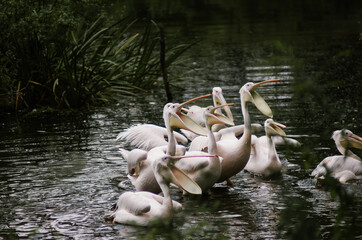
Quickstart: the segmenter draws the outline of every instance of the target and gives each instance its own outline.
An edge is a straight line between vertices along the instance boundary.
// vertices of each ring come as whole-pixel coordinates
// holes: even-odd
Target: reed
[[[158,86],[158,79],[162,76],[160,63],[159,34],[158,29],[150,22],[145,22],[124,18],[115,23],[105,17],[100,17],[89,25],[89,19],[80,19],[65,11],[63,5],[56,4],[49,6],[45,3],[32,11],[25,10],[33,8],[31,3],[22,3],[20,8],[15,2],[9,1],[8,5],[14,8],[13,13],[19,15],[20,21],[15,22],[11,15],[0,15],[5,24],[0,26],[5,34],[1,36],[0,52],[3,56],[0,60],[0,98],[11,96],[12,101],[8,101],[15,110],[24,108],[31,109],[43,106],[57,108],[79,108],[122,99],[130,95],[151,93],[148,91]],[[184,44],[166,49],[166,66],[173,64],[191,45]],[[66,14],[63,19],[58,16],[62,14]],[[22,21],[28,18],[32,21]]]

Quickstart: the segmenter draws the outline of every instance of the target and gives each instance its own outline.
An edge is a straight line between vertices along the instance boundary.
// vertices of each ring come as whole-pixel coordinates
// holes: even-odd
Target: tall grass
[[[155,84],[162,75],[160,66],[159,29],[151,22],[138,21],[125,18],[115,23],[110,23],[109,19],[102,17],[87,25],[87,21],[73,20],[65,23],[53,15],[60,14],[55,9],[56,4],[49,7],[45,4],[37,10],[22,13],[23,18],[37,19],[37,21],[29,21],[23,24],[23,27],[17,27],[10,15],[4,15],[3,20],[15,25],[11,28],[4,25],[0,26],[7,32],[1,38],[0,52],[5,56],[0,59],[0,98],[6,94],[11,96],[13,109],[26,108],[30,109],[42,106],[48,106],[58,108],[78,108],[121,99],[129,95],[145,93],[159,84]],[[166,49],[166,66],[170,66],[185,51],[189,48],[192,44],[184,44]],[[16,4],[12,4],[16,12]],[[23,9],[27,6],[24,2]]]

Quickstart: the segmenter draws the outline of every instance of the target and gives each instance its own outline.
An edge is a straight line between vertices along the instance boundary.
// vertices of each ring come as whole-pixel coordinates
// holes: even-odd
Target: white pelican
[[[249,159],[244,169],[244,170],[255,173],[261,174],[266,177],[272,176],[281,172],[282,166],[275,148],[275,144],[273,140],[273,136],[278,136],[285,137],[286,135],[284,131],[279,127],[286,128],[284,125],[273,121],[272,119],[267,119],[264,124],[265,130],[266,135],[258,138],[254,134],[252,137],[251,154]]]
[[[221,169],[222,171],[218,182],[222,182],[226,180],[240,172],[244,168],[248,161],[250,156],[251,148],[251,132],[252,134],[251,123],[247,103],[250,102],[254,104],[260,112],[267,116],[271,118],[272,116],[272,112],[268,105],[264,100],[255,90],[255,88],[263,84],[278,81],[282,79],[274,79],[257,83],[247,82],[239,91],[241,103],[241,108],[244,120],[244,125],[245,127],[243,136],[239,139],[233,134],[228,134],[223,136],[217,143],[217,154],[222,158],[221,165]]]
[[[234,121],[232,113],[228,104],[227,104],[222,92],[222,89],[219,87],[214,87],[212,90],[213,106],[216,107],[222,105],[227,117],[231,123]],[[189,108],[187,115],[201,126],[205,126],[204,115],[205,108],[195,105],[194,105]],[[182,129],[181,128],[181,132],[189,139],[192,140],[198,136],[198,135],[195,134],[189,131]],[[221,129],[226,127],[225,124],[216,124],[212,126],[212,131],[215,132],[219,131]],[[217,114],[221,114],[221,108],[219,108],[215,111]]]
[[[163,115],[164,120],[167,131],[168,139],[168,145],[157,147],[152,149],[146,153],[141,151],[140,153],[136,153],[134,157],[130,158],[132,152],[140,150],[133,150],[128,154],[127,163],[129,171],[128,177],[132,183],[139,192],[141,190],[150,191],[158,194],[161,190],[155,179],[151,166],[152,166],[152,160],[163,154],[167,153],[169,155],[174,156],[176,153],[176,141],[174,135],[174,128],[184,128],[189,129],[195,132],[201,132],[205,131],[207,135],[207,131],[196,123],[185,114],[182,113],[181,110],[185,104],[188,104],[191,100],[181,104],[166,104],[164,108]],[[199,98],[195,98],[194,101]]]
[[[337,130],[333,132],[332,137],[336,144],[337,148],[342,155],[331,156],[326,158],[320,162],[310,175],[317,179],[323,179],[328,172],[341,183],[345,183],[349,180],[356,179],[362,179],[362,159],[352,152],[349,148],[355,148],[362,149],[362,138],[352,133],[350,130],[343,129],[341,130]]]
[[[173,216],[173,209],[178,209],[183,208],[181,204],[173,200],[172,200],[169,189],[169,184],[173,183],[184,190],[193,194],[201,194],[201,190],[199,186],[183,172],[172,164],[170,164],[170,160],[179,158],[165,155],[161,155],[152,161],[152,169],[157,182],[162,190],[163,196],[157,195],[153,193],[144,191],[134,192],[124,192],[119,198],[113,213],[106,217],[111,218],[114,223],[127,224],[141,226],[146,226],[155,224],[169,225]]]
[[[226,124],[230,125],[234,123],[230,121],[230,119],[222,114],[216,113],[216,110],[224,106],[225,105],[220,105],[216,107],[211,106],[207,107],[204,112],[205,125],[208,130],[208,153],[213,157],[203,157],[191,159],[188,159],[187,156],[205,155],[205,152],[201,151],[190,151],[186,152],[185,157],[175,162],[175,166],[182,170],[199,185],[204,193],[209,189],[216,183],[220,176],[221,172],[221,166],[220,161],[217,155],[216,156],[217,150],[216,141],[212,130],[212,126],[216,124]]]
[[[122,140],[138,148],[143,149],[147,151],[155,147],[166,145],[168,144],[168,133],[166,128],[152,124],[139,124],[133,126],[122,132],[118,134],[116,140]],[[183,113],[181,113],[181,109],[186,105],[199,99],[211,96],[211,94],[207,94],[199,97],[194,98],[181,104],[181,106],[177,113],[181,117],[185,118]],[[184,145],[188,143],[188,141],[182,134],[175,132],[174,135],[176,141]],[[206,135],[206,130],[198,127],[189,129],[187,130],[197,135]],[[167,103],[164,107],[168,107],[173,103]],[[190,122],[189,120],[186,121]]]

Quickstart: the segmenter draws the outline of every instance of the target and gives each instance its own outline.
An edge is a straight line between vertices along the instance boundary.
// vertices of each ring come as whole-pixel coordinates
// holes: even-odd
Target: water
[[[284,166],[282,177],[272,179],[266,179],[243,172],[233,178],[234,185],[230,187],[220,183],[213,189],[210,196],[198,197],[184,197],[175,189],[171,190],[173,198],[183,204],[184,210],[174,215],[174,223],[169,229],[132,227],[105,222],[103,218],[123,191],[134,189],[126,177],[126,164],[118,151],[119,147],[131,147],[115,140],[119,132],[136,123],[151,123],[162,124],[161,112],[165,102],[162,89],[156,90],[154,96],[136,97],[116,105],[99,108],[89,111],[60,113],[56,112],[35,113],[24,115],[2,114],[0,124],[0,239],[32,238],[37,239],[143,239],[186,239],[190,238],[209,239],[284,239],[295,234],[310,239],[315,232],[316,238],[327,239],[340,230],[343,236],[349,232],[357,239],[362,239],[360,210],[362,206],[362,194],[361,181],[341,187],[355,199],[352,205],[346,206],[328,190],[316,185],[309,175],[317,163],[325,157],[338,153],[330,136],[333,131],[345,127],[362,136],[362,126],[360,122],[360,71],[355,65],[360,65],[360,44],[354,28],[357,22],[352,13],[348,19],[339,14],[329,14],[327,20],[336,17],[333,22],[314,19],[300,23],[298,31],[286,31],[277,23],[272,23],[261,17],[254,21],[244,15],[245,24],[234,19],[220,24],[202,21],[187,27],[187,36],[196,36],[204,40],[190,51],[185,67],[195,69],[174,84],[182,88],[173,87],[174,101],[179,102],[210,92],[213,85],[222,87],[226,101],[237,103],[232,109],[237,124],[243,123],[238,92],[241,86],[248,81],[258,81],[281,77],[283,81],[260,87],[259,92],[273,109],[275,120],[288,126],[286,133],[302,143],[302,148],[278,147],[279,156]],[[250,110],[252,122],[263,123],[266,119],[251,105]],[[211,104],[211,99],[202,99],[198,103],[205,106]],[[335,86],[342,77],[344,85]],[[176,70],[170,69],[171,76],[177,74]],[[341,216],[344,221],[338,222],[337,216]]]

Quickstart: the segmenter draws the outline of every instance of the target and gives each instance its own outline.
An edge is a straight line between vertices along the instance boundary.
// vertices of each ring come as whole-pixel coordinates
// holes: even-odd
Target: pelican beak
[[[175,166],[170,164],[169,167],[172,172],[174,177],[172,177],[174,178],[170,181],[174,184],[187,192],[191,194],[195,194],[199,195],[202,194],[202,191],[199,185],[193,180],[189,177],[188,178],[187,174],[180,169]]]
[[[172,176],[171,182],[180,188],[187,192],[191,194],[195,194],[199,195],[202,194],[202,190],[198,184],[192,179],[183,171],[175,166],[171,163],[169,163],[167,164],[172,173],[173,177]]]
[[[273,132],[274,133],[270,135],[278,135],[284,137],[286,136],[285,132],[281,129],[281,127],[284,128],[288,128],[284,125],[276,122],[272,122],[274,123],[270,124],[271,128]]]
[[[218,91],[214,93],[216,94],[211,95],[213,96],[213,101],[215,106],[217,107],[221,105],[222,105],[227,117],[229,120],[229,122],[234,122],[233,116],[229,106],[231,104],[227,104],[226,100],[225,100],[223,95],[221,91]],[[234,125],[233,123],[232,125]]]
[[[352,147],[358,149],[362,149],[362,138],[354,134],[352,134],[352,135],[340,141],[341,145],[345,147]]]
[[[255,91],[255,88],[261,85],[272,82],[281,81],[281,79],[271,79],[273,80],[268,80],[254,84],[254,85],[249,91],[251,96],[251,100],[258,110],[266,116],[270,117],[271,119],[273,116],[273,114],[270,108],[263,98]]]
[[[192,179],[183,171],[175,166],[173,163],[173,161],[169,161],[167,164],[168,168],[169,167],[173,174],[173,178],[171,182],[187,192],[193,194],[198,194],[198,195],[202,194],[202,190],[198,184]],[[178,160],[182,158],[203,157],[217,157],[217,155],[201,155],[199,156],[169,156],[169,159],[174,160]]]
[[[180,128],[191,131],[192,132],[199,135],[207,135],[207,130],[203,127],[201,126],[193,120],[188,116],[182,112],[180,110],[184,110],[184,106],[193,102],[200,99],[207,97],[212,96],[212,94],[208,94],[206,95],[200,96],[193,99],[187,101],[181,104],[175,114],[174,113],[170,120],[170,126]]]
[[[208,124],[212,125],[217,124],[224,124],[228,125],[233,126],[235,125],[232,118],[231,120],[230,117],[226,116],[225,115],[220,113],[217,113],[214,111],[220,108],[224,108],[225,109],[226,105],[229,110],[230,110],[229,106],[232,105],[234,105],[234,103],[229,103],[231,104],[227,104],[219,105],[215,107],[213,107],[209,114],[207,118]]]
[[[192,99],[185,102],[181,104],[179,108],[185,107],[184,106],[189,104],[195,101],[203,98],[212,96],[212,94],[205,94],[207,95],[203,95]]]

